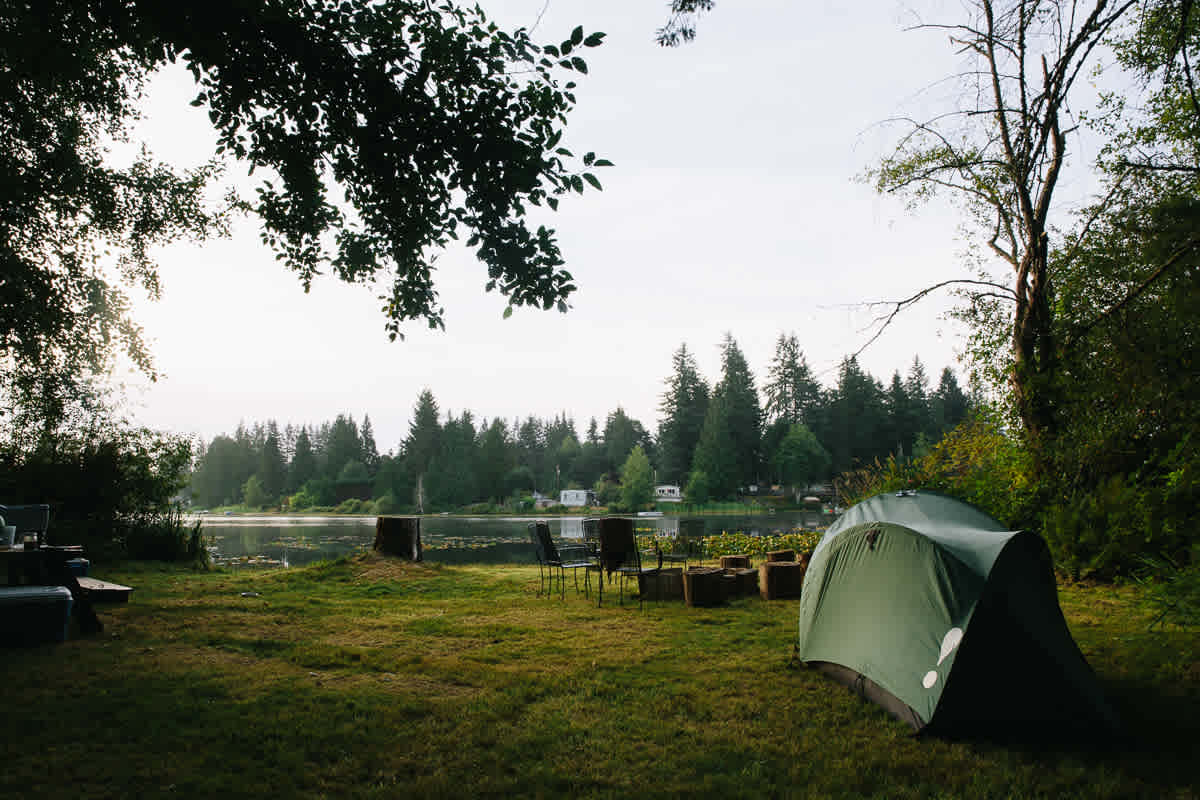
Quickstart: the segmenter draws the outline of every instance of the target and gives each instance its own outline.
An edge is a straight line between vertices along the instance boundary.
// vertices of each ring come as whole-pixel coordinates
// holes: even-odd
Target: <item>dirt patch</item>
[[[431,577],[439,573],[439,568],[422,562],[414,562],[370,551],[354,557],[351,561],[353,565],[355,577],[363,582],[386,582]]]

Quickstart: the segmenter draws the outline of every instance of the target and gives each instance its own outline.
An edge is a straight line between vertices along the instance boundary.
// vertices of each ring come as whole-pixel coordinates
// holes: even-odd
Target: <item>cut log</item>
[[[720,565],[721,569],[741,569],[750,568],[750,555],[740,554],[738,555],[726,555],[720,557]]]
[[[414,561],[423,561],[423,553],[420,535],[420,517],[389,517],[381,516],[377,518],[376,533],[373,549],[381,553]]]
[[[691,607],[720,605],[725,599],[724,573],[721,569],[706,567],[694,567],[687,570],[683,575],[684,592],[686,604]]]
[[[804,562],[795,562],[769,561],[760,565],[759,587],[762,598],[768,600],[799,597],[801,593],[806,566]]]
[[[645,573],[639,576],[639,589],[642,599],[660,602],[666,600],[684,600],[684,593],[683,572],[682,568],[666,568],[655,572]]]
[[[767,561],[772,562],[788,562],[797,561],[795,551],[791,549],[783,550],[773,551],[767,552]]]
[[[755,595],[759,593],[759,570],[747,568],[745,569],[736,569],[727,571],[727,574],[732,576],[734,583],[732,590],[733,596],[744,596]]]

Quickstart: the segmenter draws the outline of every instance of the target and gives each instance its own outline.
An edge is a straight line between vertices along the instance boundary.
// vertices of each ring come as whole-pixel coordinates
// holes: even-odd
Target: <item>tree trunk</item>
[[[376,533],[373,549],[378,552],[414,561],[423,561],[423,553],[420,536],[420,517],[387,517],[381,516],[377,518]]]

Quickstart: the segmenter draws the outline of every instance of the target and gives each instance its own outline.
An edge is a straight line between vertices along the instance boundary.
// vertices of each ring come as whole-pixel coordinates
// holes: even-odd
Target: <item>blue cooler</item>
[[[89,560],[84,558],[75,558],[66,560],[65,564],[69,572],[76,577],[87,577],[90,564]]]
[[[62,586],[9,586],[0,588],[0,645],[26,645],[65,641],[73,602],[69,589]]]

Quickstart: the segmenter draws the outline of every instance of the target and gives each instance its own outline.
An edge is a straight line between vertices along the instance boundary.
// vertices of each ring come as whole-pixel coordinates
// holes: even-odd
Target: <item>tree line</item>
[[[734,337],[727,333],[721,345],[721,375],[714,384],[703,377],[686,343],[675,351],[661,397],[656,432],[618,406],[601,421],[591,417],[582,431],[566,411],[551,418],[478,418],[470,411],[443,413],[431,389],[418,393],[405,439],[381,455],[369,416],[340,415],[318,425],[281,425],[275,420],[239,426],[232,435],[220,435],[199,447],[190,487],[194,502],[202,506],[359,507],[372,500],[376,511],[433,511],[504,502],[538,493],[556,499],[564,488],[591,488],[603,505],[633,508],[651,500],[654,483],[683,485],[690,502],[732,499],[751,487],[784,486],[800,490],[846,470],[891,456],[903,460],[921,453],[968,416],[971,402],[948,367],[933,386],[918,356],[903,375],[897,370],[887,385],[867,373],[852,356],[842,360],[834,386],[825,389],[816,379],[794,334],[780,334],[761,389]]]

